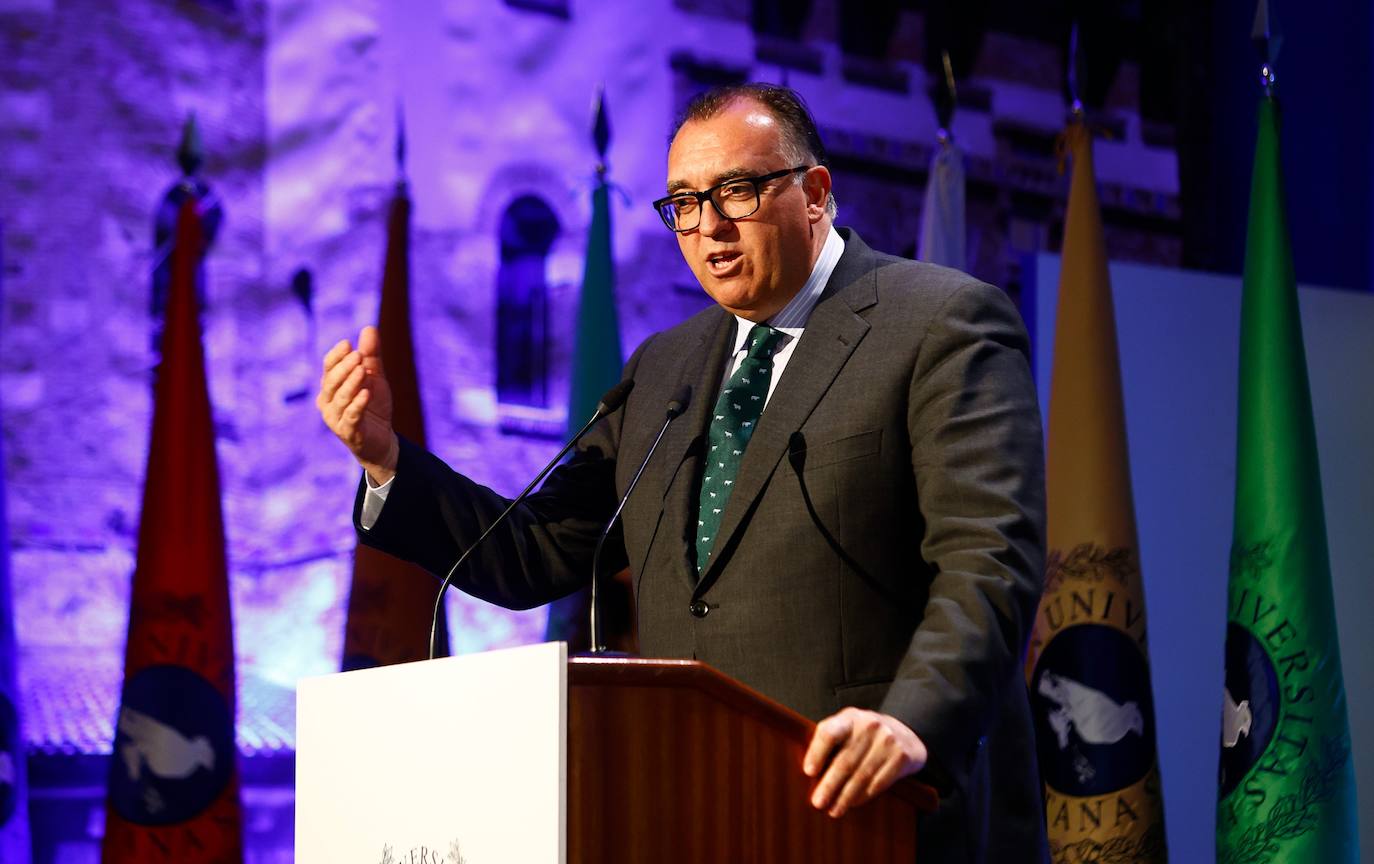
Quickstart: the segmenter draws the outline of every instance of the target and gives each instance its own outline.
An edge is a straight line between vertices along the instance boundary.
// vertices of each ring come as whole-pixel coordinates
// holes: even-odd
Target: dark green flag
[[[571,387],[567,423],[570,436],[580,429],[593,414],[601,396],[620,380],[623,364],[614,286],[614,266],[612,253],[609,184],[602,178],[593,192],[593,208],[577,322],[571,378]]]
[[[601,396],[620,380],[623,364],[614,286],[609,185],[602,173],[593,194],[593,207],[576,328],[567,421],[569,436],[576,433],[594,413]],[[570,641],[575,650],[583,650],[589,645],[586,619],[589,607],[589,593],[584,589],[550,604],[545,639]]]
[[[1280,171],[1278,106],[1267,96],[1261,103],[1251,194],[1241,319],[1236,498],[1229,581],[1224,694],[1217,822],[1217,861],[1221,864],[1272,862],[1356,862],[1358,855],[1354,774],[1334,611],[1314,424]]]

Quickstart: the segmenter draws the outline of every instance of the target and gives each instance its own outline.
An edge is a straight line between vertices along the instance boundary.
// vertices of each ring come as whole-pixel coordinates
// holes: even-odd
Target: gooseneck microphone
[[[600,556],[607,537],[621,514],[649,462],[673,420],[683,413],[691,398],[691,386],[684,384],[676,390],[672,399],[667,403],[664,423],[632,479],[612,516],[601,533],[594,550],[591,575],[590,606],[590,652],[594,654],[606,653],[602,637],[598,590]]]
[[[529,494],[580,440],[596,422],[615,411],[624,403],[634,386],[634,379],[627,379],[608,390],[601,398],[593,415],[587,422],[563,447],[476,540],[463,552],[444,577],[436,597],[431,625],[429,659],[434,659],[437,652],[437,627],[444,597],[456,574],[465,561]]]

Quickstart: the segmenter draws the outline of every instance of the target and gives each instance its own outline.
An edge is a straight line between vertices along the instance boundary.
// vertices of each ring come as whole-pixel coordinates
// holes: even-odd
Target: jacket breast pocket
[[[879,452],[881,444],[882,430],[876,429],[825,442],[812,444],[799,434],[795,436],[789,451],[789,458],[796,464],[800,463],[804,470],[811,470],[873,455]]]
[[[879,709],[892,683],[891,678],[882,680],[862,682],[842,685],[834,688],[835,710],[850,706],[875,711]]]

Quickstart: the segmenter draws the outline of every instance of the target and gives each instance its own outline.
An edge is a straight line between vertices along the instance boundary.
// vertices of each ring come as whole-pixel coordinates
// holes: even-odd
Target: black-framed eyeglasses
[[[678,192],[652,202],[664,223],[670,230],[680,233],[699,228],[704,201],[709,201],[720,217],[731,221],[745,218],[756,212],[760,206],[761,185],[780,178],[810,170],[811,166],[803,165],[754,177],[731,178],[701,192]]]

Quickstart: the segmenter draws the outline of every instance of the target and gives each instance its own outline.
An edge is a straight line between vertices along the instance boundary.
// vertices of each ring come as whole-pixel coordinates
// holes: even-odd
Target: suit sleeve
[[[532,608],[571,593],[589,582],[591,558],[597,538],[616,505],[615,460],[626,406],[598,422],[578,446],[570,460],[553,471],[538,491],[529,496],[475,552],[454,579],[454,586],[484,600],[512,609]],[[362,543],[420,565],[439,580],[510,504],[510,500],[460,474],[424,448],[402,439],[396,474],[381,515],[369,530],[359,522],[366,481],[360,481],[353,511],[354,527]],[[623,546],[608,546],[602,572],[625,566]],[[632,378],[643,345],[626,365],[623,378]]]
[[[931,780],[966,788],[967,776],[1011,687],[1022,687],[1021,666],[1044,575],[1044,468],[1041,419],[1029,364],[1027,335],[1013,304],[999,289],[970,280],[949,296],[920,345],[909,394],[908,423],[919,505],[925,524],[920,553],[934,571],[923,616],[881,709],[907,723],[929,747]]]

